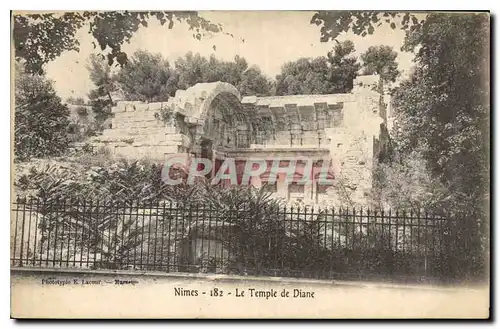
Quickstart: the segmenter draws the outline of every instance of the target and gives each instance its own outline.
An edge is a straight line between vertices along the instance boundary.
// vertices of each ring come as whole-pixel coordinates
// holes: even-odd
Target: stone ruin
[[[112,111],[114,115],[110,128],[105,130],[94,142],[109,147],[114,154],[132,159],[145,157],[160,161],[173,154],[186,153],[216,160],[231,157],[242,160],[252,157],[306,156],[320,161],[326,157],[331,160],[334,177],[349,191],[355,203],[365,203],[371,192],[373,171],[376,165],[377,156],[388,140],[386,125],[391,113],[390,100],[387,95],[380,95],[377,91],[379,77],[375,75],[356,77],[352,92],[342,94],[273,96],[267,97],[248,96],[242,97],[233,85],[224,82],[200,83],[185,90],[180,90],[166,102],[148,103],[136,101],[119,101]],[[278,182],[275,193],[279,196],[307,203],[317,203],[334,198],[335,193],[332,188],[324,190],[314,186],[296,187],[284,186]]]

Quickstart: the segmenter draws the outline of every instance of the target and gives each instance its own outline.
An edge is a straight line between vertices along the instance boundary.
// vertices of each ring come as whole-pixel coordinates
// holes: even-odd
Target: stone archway
[[[222,150],[229,147],[234,147],[236,142],[236,138],[235,134],[239,124],[242,119],[245,120],[241,114],[241,104],[238,99],[232,94],[224,92],[219,94],[210,101],[210,103],[206,103],[206,108],[202,110],[199,123],[199,135],[197,136],[199,140],[211,140],[213,145],[214,149]]]
[[[245,131],[250,129],[250,125],[247,114],[245,115],[239,98],[235,94],[226,91],[218,93],[213,97],[209,98],[202,106],[200,113],[199,127],[197,141],[211,140],[214,150],[222,151],[229,148],[233,148],[238,146],[238,131],[243,127]],[[194,142],[199,145],[199,142]]]
[[[194,155],[201,156],[202,148],[202,142],[206,148],[207,141],[211,141],[213,150],[220,150],[228,147],[235,146],[236,139],[235,134],[237,122],[246,122],[249,128],[248,117],[244,115],[240,92],[232,84],[221,82],[214,82],[212,83],[200,83],[185,90],[178,90],[175,96],[169,100],[168,105],[176,112],[182,115],[186,124],[189,126],[190,136],[190,141],[189,152]]]

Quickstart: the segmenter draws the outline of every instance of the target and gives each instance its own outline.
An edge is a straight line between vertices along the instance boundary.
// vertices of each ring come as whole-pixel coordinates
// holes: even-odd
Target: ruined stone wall
[[[110,148],[114,154],[128,158],[140,158],[145,157],[162,161],[166,154],[178,153],[183,151],[183,147],[187,147],[190,142],[188,136],[180,133],[180,127],[170,125],[162,120],[160,114],[161,109],[167,103],[157,103],[127,102],[123,101],[118,103],[113,109],[114,116],[111,124],[111,128],[105,129],[102,136],[94,139],[94,143],[104,145]]]
[[[374,90],[378,80],[376,76],[362,76],[355,80],[352,101],[344,102],[343,115],[343,121],[340,127],[326,128],[326,135],[329,140],[329,147],[334,169],[336,176],[336,184],[320,197],[325,203],[337,206],[352,206],[367,205],[372,201],[371,193],[373,172],[376,159],[374,145],[380,136],[380,125],[383,121],[380,115],[379,100],[379,93]]]
[[[167,155],[188,152],[200,153],[200,143],[207,134],[207,123],[211,117],[217,104],[221,102],[227,109],[237,109],[241,97],[237,89],[228,83],[218,82],[211,83],[200,83],[185,90],[177,90],[175,96],[170,98],[167,102],[147,103],[136,101],[119,101],[112,111],[114,116],[111,121],[111,127],[104,130],[103,135],[93,140],[94,144],[104,145],[111,149],[115,155],[131,158],[139,158],[146,157],[156,160],[163,161]],[[161,114],[162,108],[171,114],[169,118],[163,119]]]

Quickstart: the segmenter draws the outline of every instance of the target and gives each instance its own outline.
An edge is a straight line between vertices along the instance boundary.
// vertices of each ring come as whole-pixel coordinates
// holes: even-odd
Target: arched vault
[[[241,96],[236,87],[228,83],[222,82],[213,82],[211,83],[199,83],[185,90],[178,90],[173,98],[169,99],[169,106],[176,112],[184,115],[184,121],[191,127],[192,141],[192,147],[196,148],[208,141],[212,141],[214,147],[221,145],[231,145],[235,143],[239,128],[249,133],[251,130],[251,117],[247,112],[250,107],[244,107],[241,103]]]
[[[231,84],[223,82],[213,82],[211,83],[199,83],[185,90],[178,90],[173,98],[169,99],[169,105],[178,112],[183,114],[192,121],[197,120],[203,123],[213,106],[213,102],[226,103],[226,107],[232,107],[235,111],[241,109],[241,96],[238,90]]]

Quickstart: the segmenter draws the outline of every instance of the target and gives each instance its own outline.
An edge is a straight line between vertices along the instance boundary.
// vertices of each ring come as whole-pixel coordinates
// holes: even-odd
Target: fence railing
[[[85,268],[90,269],[129,269],[171,272],[201,272],[233,274],[338,279],[399,279],[408,281],[445,280],[451,278],[458,263],[455,247],[456,231],[450,219],[409,212],[390,212],[348,209],[334,209],[322,210],[270,207],[227,209],[222,207],[163,203],[128,204],[112,204],[95,201],[63,200],[49,202],[18,200],[11,209],[11,267]]]

